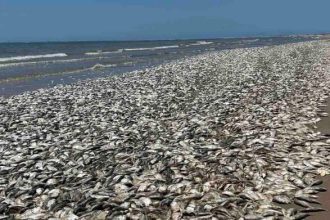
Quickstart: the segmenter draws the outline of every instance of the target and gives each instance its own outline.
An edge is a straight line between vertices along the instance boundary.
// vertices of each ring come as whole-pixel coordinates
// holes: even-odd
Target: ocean
[[[104,77],[131,71],[150,67],[178,59],[210,51],[247,47],[274,45],[312,40],[315,39],[311,36],[289,36],[285,37],[242,38],[196,40],[145,41],[87,42],[60,42],[38,43],[0,43],[0,96],[7,96],[19,94],[23,92],[42,88],[46,88],[61,84],[66,84],[73,83],[80,80]]]

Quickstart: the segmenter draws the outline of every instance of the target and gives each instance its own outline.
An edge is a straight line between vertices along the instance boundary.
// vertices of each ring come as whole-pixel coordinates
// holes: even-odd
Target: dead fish
[[[299,196],[295,198],[298,200],[300,200],[305,201],[309,203],[321,204],[317,201],[318,200],[305,196]]]
[[[303,200],[296,199],[295,198],[294,203],[302,207],[306,207],[304,208],[309,207],[312,206],[307,202]]]
[[[326,210],[320,207],[308,207],[310,208],[303,209],[302,212],[307,212],[305,213],[313,212],[317,212],[326,211]]]
[[[291,200],[288,196],[284,195],[278,195],[273,197],[273,201],[281,204],[287,204],[291,203]]]
[[[305,219],[310,216],[308,213],[299,213],[295,215],[292,217],[294,220],[300,220]]]
[[[251,214],[244,216],[244,219],[247,220],[259,220],[263,219],[263,216],[255,214]]]
[[[14,218],[65,219],[212,219],[244,219],[303,218],[309,213],[301,213],[295,210],[286,210],[276,203],[284,204],[297,203],[307,209],[314,210],[311,204],[317,203],[317,194],[325,190],[317,179],[318,175],[329,174],[329,137],[316,132],[312,128],[319,119],[319,105],[328,95],[330,85],[327,73],[327,52],[330,48],[330,42],[314,41],[265,47],[245,48],[209,52],[169,62],[156,67],[104,78],[90,80],[33,91],[0,99],[0,193],[0,213]]]

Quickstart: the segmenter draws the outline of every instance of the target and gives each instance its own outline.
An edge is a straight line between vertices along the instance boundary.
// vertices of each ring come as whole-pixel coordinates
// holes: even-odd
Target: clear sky
[[[0,42],[15,41],[55,41],[78,40],[126,40],[159,39],[204,38],[231,37],[254,35],[270,35],[330,32],[330,0],[115,0],[0,0]]]

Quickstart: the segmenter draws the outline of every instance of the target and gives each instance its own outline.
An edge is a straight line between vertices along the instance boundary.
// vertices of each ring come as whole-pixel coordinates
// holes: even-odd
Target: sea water
[[[291,36],[287,37],[242,38],[219,39],[183,40],[157,41],[129,41],[87,42],[54,42],[32,43],[0,43],[0,96],[5,96],[12,95],[35,89],[56,86],[54,85],[72,83],[80,80],[94,78],[103,77],[153,66],[169,61],[210,51],[246,47],[273,45],[311,40],[314,37],[302,36]]]

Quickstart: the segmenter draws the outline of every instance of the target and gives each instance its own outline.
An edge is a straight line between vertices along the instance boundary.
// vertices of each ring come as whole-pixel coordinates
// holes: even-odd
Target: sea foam
[[[213,44],[213,42],[207,41],[198,41],[195,43],[193,43],[186,46],[193,46],[206,45]]]
[[[104,59],[107,57],[96,57],[98,58],[93,57],[91,58],[78,58],[74,59],[56,60],[52,60],[34,61],[21,62],[11,63],[6,63],[0,64],[0,68],[5,67],[22,66],[31,65],[48,64],[65,63],[70,63],[74,62],[85,61],[99,59]]]
[[[100,55],[113,54],[119,53],[123,52],[123,49],[120,49],[116,51],[105,51],[89,52],[85,53],[85,55],[92,56]]]
[[[133,48],[123,49],[126,51],[136,51],[149,50],[153,50],[166,49],[175,48],[179,48],[179,45],[172,45],[168,46],[161,46],[157,47],[143,48]]]
[[[0,58],[0,62],[19,61],[28,60],[29,60],[45,58],[50,58],[61,57],[65,57],[68,55],[64,53],[55,53],[57,54],[53,54],[37,55],[22,56],[10,57]]]

